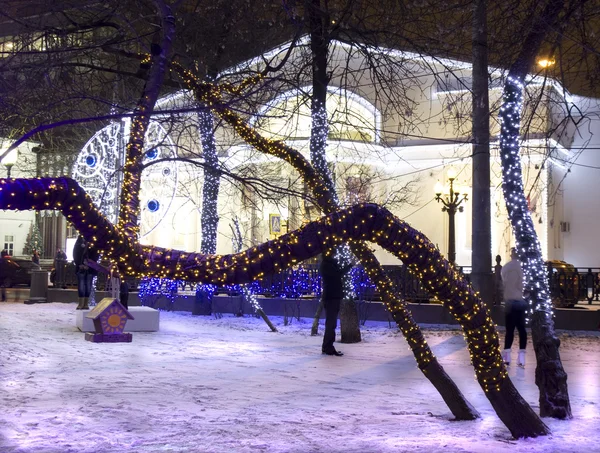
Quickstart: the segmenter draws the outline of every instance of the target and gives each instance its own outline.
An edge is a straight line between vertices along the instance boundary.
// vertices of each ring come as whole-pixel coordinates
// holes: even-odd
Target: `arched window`
[[[370,102],[351,92],[338,88],[330,88],[328,94],[326,103],[329,122],[329,138],[335,140],[345,140],[365,142],[379,142],[380,113]],[[311,88],[288,92],[276,98],[264,107],[251,123],[266,137],[274,139],[291,140],[306,139],[310,138],[311,123],[310,104],[310,97],[302,94],[311,92]]]

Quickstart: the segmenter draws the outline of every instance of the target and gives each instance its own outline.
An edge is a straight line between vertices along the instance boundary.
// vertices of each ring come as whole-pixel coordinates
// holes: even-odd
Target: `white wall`
[[[0,213],[0,249],[4,247],[5,235],[12,235],[14,240],[14,256],[22,256],[25,243],[31,225],[35,218],[35,211],[22,211],[2,210]],[[17,161],[11,170],[11,178],[20,178],[35,177],[35,154],[31,152],[31,147],[36,145],[33,143],[27,142],[18,147],[19,152]],[[7,170],[5,166],[0,163],[0,177],[4,179],[7,175]]]
[[[600,221],[600,102],[597,100],[587,104],[589,118],[582,121],[580,125],[573,144],[573,152],[580,154],[565,181],[564,210],[565,221],[570,222],[570,233],[563,233],[564,260],[579,267],[594,266],[600,266],[600,237],[599,233]],[[584,147],[588,149],[579,149]]]

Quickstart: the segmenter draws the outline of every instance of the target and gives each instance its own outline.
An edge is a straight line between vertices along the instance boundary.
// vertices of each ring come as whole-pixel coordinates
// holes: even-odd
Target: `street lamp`
[[[449,220],[448,258],[451,263],[455,263],[456,258],[455,243],[455,214],[457,211],[462,212],[463,210],[462,202],[467,200],[467,193],[461,194],[459,189],[454,187],[454,182],[456,178],[456,171],[452,168],[450,168],[447,173],[449,183],[449,187],[446,187],[438,181],[435,186],[435,199],[443,204],[442,211],[448,212]]]
[[[5,165],[7,169],[7,178],[10,179],[11,175],[11,170],[15,163],[16,163],[18,156],[18,149],[14,148],[16,149],[12,149],[2,160],[1,163]],[[1,151],[0,154],[2,153]]]

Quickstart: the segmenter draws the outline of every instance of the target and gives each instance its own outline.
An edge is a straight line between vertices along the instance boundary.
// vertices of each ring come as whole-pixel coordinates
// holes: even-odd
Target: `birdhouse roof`
[[[133,320],[134,318],[129,312],[117,299],[109,298],[103,298],[88,314],[87,312],[86,317],[94,320],[100,317],[104,311],[108,309],[113,306],[116,306],[126,314],[127,318]]]

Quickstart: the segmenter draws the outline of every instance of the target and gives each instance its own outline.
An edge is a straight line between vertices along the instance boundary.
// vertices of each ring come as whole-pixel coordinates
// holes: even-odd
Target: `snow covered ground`
[[[321,337],[310,337],[310,320],[295,321],[289,326],[282,326],[282,318],[272,318],[281,333],[272,333],[260,319],[195,317],[187,313],[161,313],[161,331],[153,333],[135,333],[131,344],[91,344],[74,326],[74,304],[51,304],[0,303],[0,453],[217,452],[492,452],[600,452],[600,335],[596,333],[561,334],[563,364],[569,376],[569,388],[574,417],[571,421],[545,420],[554,434],[543,438],[514,440],[494,412],[474,378],[461,332],[429,325],[425,333],[437,357],[484,418],[471,422],[456,422],[433,387],[418,370],[402,336],[385,323],[368,323],[363,330],[363,343],[337,346],[346,356],[339,358],[320,355]],[[538,411],[538,394],[534,382],[533,352],[530,347],[525,370],[512,367],[509,375],[525,399]]]

